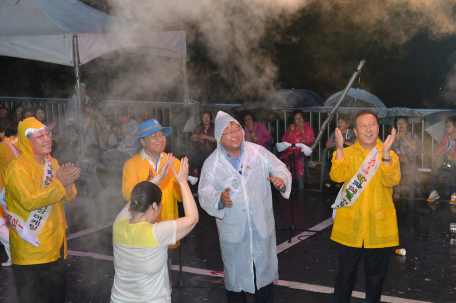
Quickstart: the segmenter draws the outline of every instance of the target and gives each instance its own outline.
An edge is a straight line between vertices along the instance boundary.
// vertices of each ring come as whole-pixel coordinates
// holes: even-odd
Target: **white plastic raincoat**
[[[203,165],[199,187],[199,201],[202,207],[212,216],[216,217],[223,261],[225,286],[227,290],[238,292],[243,291],[255,293],[253,264],[255,263],[257,288],[263,287],[278,279],[278,265],[276,249],[275,224],[273,215],[271,187],[267,177],[279,177],[285,182],[286,190],[282,194],[285,198],[289,198],[291,187],[291,175],[284,164],[271,153],[262,146],[248,142],[243,141],[242,168],[242,175],[231,165],[220,142],[221,134],[231,121],[238,122],[228,114],[219,111],[215,121],[215,137],[218,143],[217,149],[207,158]],[[221,194],[228,187],[230,187],[230,197],[233,202],[233,206],[219,209]]]

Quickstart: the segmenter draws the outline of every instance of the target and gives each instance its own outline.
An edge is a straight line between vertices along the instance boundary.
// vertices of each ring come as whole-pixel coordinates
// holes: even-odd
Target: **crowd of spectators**
[[[82,131],[83,145],[86,155],[99,160],[106,151],[114,149],[127,154],[132,158],[139,150],[134,141],[138,138],[138,127],[151,118],[151,112],[146,104],[139,107],[139,114],[135,119],[131,119],[128,108],[122,107],[117,110],[117,115],[102,116],[100,109],[101,101],[96,98],[90,98],[86,93],[86,85],[81,82],[80,93],[83,117],[83,124],[81,132],[79,128],[76,89],[69,102],[65,112],[66,131],[64,138],[65,143],[69,142],[73,150],[63,153],[73,161],[77,160],[79,149],[79,135]],[[213,113],[208,110],[202,110],[199,114],[200,123],[195,127],[190,137],[189,155],[189,164],[191,175],[198,177],[203,163],[216,148],[217,144],[214,133]],[[395,125],[397,132],[392,148],[399,156],[403,176],[408,175],[409,168],[416,162],[416,157],[422,150],[422,145],[416,134],[408,130],[408,117],[397,117]],[[31,109],[19,103],[14,105],[11,111],[0,105],[0,117],[11,115],[18,122],[33,116],[52,130],[53,138],[53,155],[58,156],[62,151],[62,144],[59,138],[57,123],[47,116],[45,108],[38,106]],[[315,142],[315,131],[305,119],[306,115],[300,110],[296,110],[292,113],[293,123],[288,126],[280,141],[294,144],[301,143],[309,146]],[[274,140],[265,125],[255,117],[257,113],[246,111],[242,117],[244,124],[245,140],[266,147],[273,146]],[[292,173],[293,179],[301,178],[305,175],[303,161],[313,161],[309,158],[302,155],[299,147],[290,147],[277,155],[287,166]],[[434,175],[441,172],[443,163],[453,163],[456,159],[456,154],[451,156],[456,140],[448,133],[438,152],[439,157],[434,160],[433,171]],[[357,139],[352,127],[351,115],[340,114],[337,121],[337,125],[345,139],[344,147],[352,146]],[[335,183],[330,179],[331,161],[326,161],[323,191],[337,192],[340,188],[340,184]],[[330,160],[335,149],[335,134],[333,130],[325,145],[329,153]],[[436,189],[438,178],[432,178],[429,201],[434,201],[440,197]],[[394,187],[394,198],[399,198],[401,185]],[[456,182],[452,199],[456,204]],[[453,122],[450,117],[447,122],[449,130]],[[115,121],[112,116],[118,116]]]

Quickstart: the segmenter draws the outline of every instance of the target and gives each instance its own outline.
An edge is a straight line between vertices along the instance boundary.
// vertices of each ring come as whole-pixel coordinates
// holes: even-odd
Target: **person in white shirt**
[[[188,172],[188,158],[182,158],[178,173],[173,167],[173,173],[181,189],[185,213],[185,217],[172,220],[155,223],[161,212],[161,199],[162,193],[158,185],[168,173],[174,164],[174,157],[167,157],[156,176],[150,181],[144,181],[137,184],[133,189],[130,200],[116,218],[113,228],[113,241],[115,274],[110,301],[115,303],[126,302],[171,302],[171,293],[169,283],[167,257],[168,247],[184,237],[194,228],[199,218],[197,207],[187,182]]]

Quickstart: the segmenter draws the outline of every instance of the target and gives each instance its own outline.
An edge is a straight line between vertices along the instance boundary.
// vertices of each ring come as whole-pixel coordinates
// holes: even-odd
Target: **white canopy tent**
[[[77,34],[80,64],[84,64],[97,57],[112,51],[123,49],[123,50],[147,53],[163,56],[182,58],[186,58],[186,50],[185,31],[160,31],[128,22],[105,14],[75,0],[5,0],[0,2],[0,55],[16,57],[73,66],[76,60],[73,51],[73,35]]]
[[[75,67],[78,103],[80,104],[79,89],[80,85],[79,72],[79,65],[84,64],[97,57],[113,51],[119,50],[179,58],[183,58],[184,92],[184,103],[188,104],[188,96],[186,74],[186,37],[184,31],[161,31],[139,25],[110,16],[94,9],[76,0],[2,0],[0,4],[0,55],[29,59],[71,66]],[[82,126],[82,114],[80,113],[80,123]]]

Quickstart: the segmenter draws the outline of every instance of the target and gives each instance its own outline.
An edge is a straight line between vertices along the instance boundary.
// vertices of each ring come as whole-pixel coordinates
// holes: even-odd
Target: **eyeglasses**
[[[229,131],[225,133],[221,134],[224,135],[228,136],[230,137],[234,135],[236,133],[240,132],[241,130],[241,128],[238,128],[232,131]]]
[[[45,139],[46,136],[50,138],[52,137],[52,133],[50,132],[46,133],[39,133],[35,136],[33,136],[29,139],[39,139],[37,140]]]

